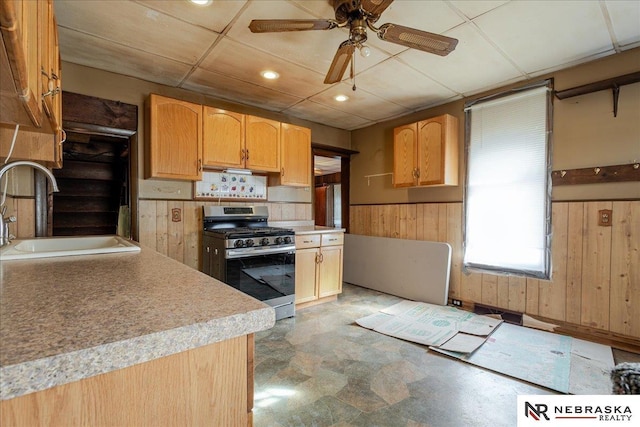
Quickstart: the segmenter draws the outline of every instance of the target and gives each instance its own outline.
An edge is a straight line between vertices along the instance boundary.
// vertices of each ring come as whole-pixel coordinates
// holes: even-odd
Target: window
[[[549,143],[550,127],[548,121],[550,106],[548,81],[544,85],[489,100],[477,102],[466,108],[467,134],[467,181],[465,197],[464,268],[500,273],[513,274],[546,279],[550,278],[550,176]]]

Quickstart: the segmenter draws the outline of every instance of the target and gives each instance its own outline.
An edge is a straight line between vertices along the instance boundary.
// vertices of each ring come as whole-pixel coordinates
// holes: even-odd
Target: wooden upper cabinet
[[[203,106],[203,161],[205,166],[216,168],[244,168],[262,172],[276,172],[280,170],[280,122],[206,106]]]
[[[147,123],[148,129],[147,172],[146,177],[196,181],[202,178],[202,149],[203,109],[201,105],[151,94],[148,103],[148,118]]]
[[[458,185],[458,118],[447,114],[393,129],[394,131],[394,187]]]
[[[412,123],[394,129],[394,153],[393,176],[393,182],[395,187],[410,187],[415,185],[417,169],[417,123]]]
[[[280,169],[280,141],[281,123],[277,121],[267,119],[254,116],[246,116],[246,131],[245,154],[246,168],[253,170],[269,172],[278,172]]]
[[[20,125],[11,159],[36,161],[51,167],[62,167],[62,144],[64,140],[64,132],[62,128],[61,70],[57,28],[52,0],[10,0],[0,2],[0,160],[5,160],[11,145],[7,140],[7,135],[12,135],[16,124]]]
[[[310,129],[286,123],[281,123],[281,165],[280,184],[291,186],[311,186],[311,133]]]
[[[43,120],[41,96],[41,33],[46,26],[44,10],[41,2],[28,0],[3,0],[0,4],[0,33],[2,37],[3,50],[0,54],[0,91],[1,95],[0,122],[10,124],[17,124],[41,128]]]
[[[53,129],[57,132],[62,131],[62,104],[61,81],[61,63],[59,49],[59,44],[56,17],[55,19],[53,5],[51,0],[40,0],[43,12],[47,16],[46,23],[46,31],[43,32],[43,45],[42,54],[41,93],[43,94],[44,110],[50,121]]]
[[[244,149],[245,131],[245,115],[207,106],[203,106],[203,162],[205,166],[220,167],[244,168],[245,148]]]

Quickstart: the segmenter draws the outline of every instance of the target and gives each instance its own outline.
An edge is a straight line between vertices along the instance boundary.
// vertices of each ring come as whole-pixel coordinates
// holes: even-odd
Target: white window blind
[[[547,123],[547,86],[542,86],[493,100],[476,104],[467,109],[467,119],[470,124],[468,145],[467,182],[465,197],[465,242],[464,267],[511,274],[518,274],[541,278],[550,278],[550,219],[549,210],[550,204]]]

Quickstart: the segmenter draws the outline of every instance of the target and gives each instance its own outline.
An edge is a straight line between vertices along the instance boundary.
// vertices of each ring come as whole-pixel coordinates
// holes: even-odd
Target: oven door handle
[[[240,249],[227,249],[225,254],[225,258],[228,259],[246,258],[247,257],[264,255],[279,254],[295,254],[295,245],[287,245],[289,246],[275,247],[265,247],[267,248],[258,247],[252,248],[248,250],[246,248]]]

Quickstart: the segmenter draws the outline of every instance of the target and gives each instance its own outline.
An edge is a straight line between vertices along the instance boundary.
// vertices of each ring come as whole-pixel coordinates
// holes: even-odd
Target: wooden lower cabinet
[[[296,257],[295,272],[296,282],[295,286],[296,298],[296,307],[300,308],[319,303],[335,300],[342,291],[343,252],[344,235],[341,231],[336,233],[296,235]]]
[[[3,427],[16,426],[159,426],[163,425],[204,426],[251,426],[253,402],[253,368],[254,336],[251,334],[234,338],[82,380],[0,402],[0,423]]]

